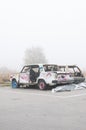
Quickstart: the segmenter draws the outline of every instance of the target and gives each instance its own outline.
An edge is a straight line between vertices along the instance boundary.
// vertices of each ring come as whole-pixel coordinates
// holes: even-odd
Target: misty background
[[[0,2],[0,68],[8,67],[7,68],[7,69],[16,70],[20,70],[25,63],[26,50],[28,50],[32,48],[40,48],[47,62],[47,63],[64,64],[75,64],[79,66],[82,70],[86,70],[86,64],[85,60],[86,52],[86,1],[84,0],[71,0],[73,1],[65,0],[59,0],[61,1],[55,0],[42,0],[44,1],[36,0],[17,0],[13,1],[9,0],[4,0]],[[32,55],[36,58],[37,58],[36,55]]]

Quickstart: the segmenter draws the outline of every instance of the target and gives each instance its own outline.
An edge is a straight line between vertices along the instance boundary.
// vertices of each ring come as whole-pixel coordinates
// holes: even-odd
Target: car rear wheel
[[[40,90],[44,90],[48,87],[47,86],[44,80],[39,80],[38,85],[38,86]]]

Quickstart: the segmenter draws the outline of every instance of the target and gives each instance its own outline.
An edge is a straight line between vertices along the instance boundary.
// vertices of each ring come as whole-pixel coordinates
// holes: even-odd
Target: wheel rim
[[[41,89],[45,89],[45,83],[44,82],[40,82],[39,87]]]
[[[17,88],[17,82],[16,81],[12,81],[12,88]]]

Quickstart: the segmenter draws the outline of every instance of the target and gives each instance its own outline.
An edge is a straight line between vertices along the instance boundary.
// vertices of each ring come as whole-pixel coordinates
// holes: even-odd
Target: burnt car
[[[27,65],[23,67],[20,73],[15,74],[14,73],[11,77],[12,88],[17,88],[21,86],[25,86],[27,87],[31,86],[36,85],[40,88],[39,89],[43,90],[48,88],[48,86],[52,86],[64,84],[73,83],[75,82],[76,83],[84,81],[85,79],[82,73],[78,67],[76,66],[59,66],[55,64],[38,64],[36,65]]]
[[[68,75],[73,79],[73,83],[80,83],[85,81],[85,78],[82,72],[78,66],[74,65],[59,65],[58,68],[60,72],[63,72]]]

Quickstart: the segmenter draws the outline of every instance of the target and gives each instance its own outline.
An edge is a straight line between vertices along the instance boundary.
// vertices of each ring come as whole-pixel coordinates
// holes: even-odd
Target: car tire
[[[38,85],[39,89],[41,90],[45,90],[47,87],[47,85],[44,80],[39,80]]]
[[[18,88],[19,87],[17,81],[16,80],[12,80],[12,88]]]

